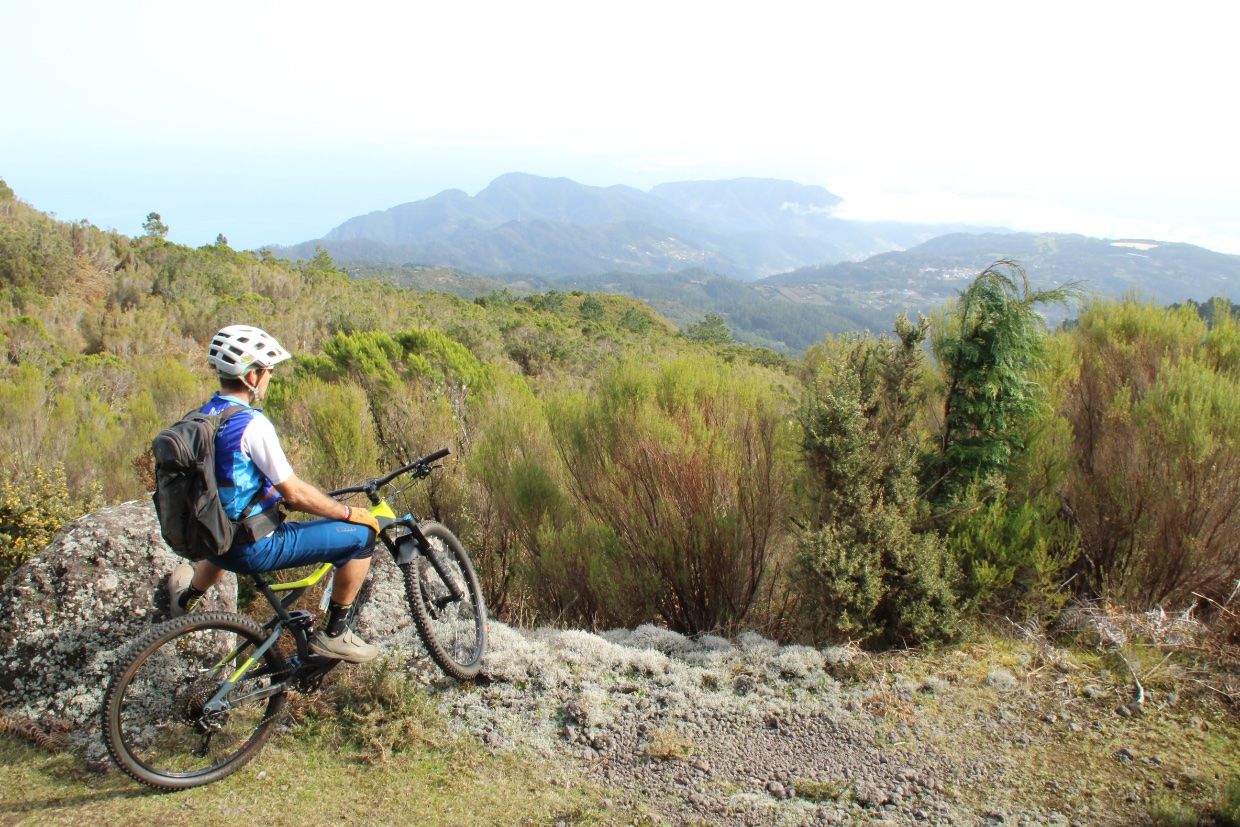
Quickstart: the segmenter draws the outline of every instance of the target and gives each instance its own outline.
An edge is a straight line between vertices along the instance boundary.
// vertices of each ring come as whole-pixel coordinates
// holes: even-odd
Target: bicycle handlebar
[[[414,471],[419,471],[418,476],[424,476],[430,473],[431,464],[447,456],[452,452],[447,447],[441,449],[393,471],[382,477],[370,480],[361,485],[337,489],[325,492],[328,496],[337,497],[348,494],[359,493],[370,493],[401,475]]]

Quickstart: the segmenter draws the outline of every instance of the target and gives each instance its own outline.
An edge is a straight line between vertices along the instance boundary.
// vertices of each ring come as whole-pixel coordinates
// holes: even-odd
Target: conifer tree
[[[163,222],[160,214],[156,212],[148,213],[142,226],[146,236],[152,238],[165,239],[169,231],[169,227]]]
[[[1049,302],[1065,302],[1075,293],[1072,285],[1049,290],[1032,290],[1024,269],[1012,261],[1000,260],[988,267],[970,284],[933,338],[932,349],[942,367],[947,384],[938,452],[927,458],[925,473],[929,500],[942,507],[958,499],[972,485],[997,486],[1024,445],[1026,427],[1038,404],[1038,390],[1031,374],[1039,362],[1046,327],[1035,306]]]

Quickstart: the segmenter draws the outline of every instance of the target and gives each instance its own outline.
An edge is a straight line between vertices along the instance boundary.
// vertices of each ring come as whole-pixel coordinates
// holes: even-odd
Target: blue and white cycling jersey
[[[217,393],[199,410],[203,413],[216,413],[236,404],[245,408],[226,421],[216,434],[215,474],[221,502],[227,515],[234,521],[274,508],[282,497],[274,487],[293,476],[293,471],[284,453],[272,424],[261,411],[234,397]],[[257,494],[255,504],[245,515],[241,513]]]

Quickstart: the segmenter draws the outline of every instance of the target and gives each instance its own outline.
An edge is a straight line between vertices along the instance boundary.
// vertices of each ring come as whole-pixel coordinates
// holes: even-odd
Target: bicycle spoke
[[[406,570],[406,593],[419,631],[433,659],[445,672],[459,679],[470,679],[477,674],[485,644],[485,611],[479,586],[466,554],[455,536],[439,523],[422,523],[421,530],[429,545]]]
[[[269,723],[283,706],[282,688],[270,667],[243,677],[222,698],[222,709],[208,711],[208,706],[240,665],[248,659],[262,640],[258,627],[243,632],[242,618],[233,616],[225,622],[193,621],[139,653],[109,696],[113,751],[127,771],[144,781],[159,786],[190,786],[214,779],[238,767],[264,742]]]

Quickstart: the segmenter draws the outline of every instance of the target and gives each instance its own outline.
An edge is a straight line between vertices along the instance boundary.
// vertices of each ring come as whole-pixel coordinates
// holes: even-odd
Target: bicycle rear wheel
[[[475,571],[462,545],[451,531],[438,522],[426,521],[418,525],[430,547],[406,565],[401,566],[407,601],[417,628],[433,660],[447,674],[461,680],[470,680],[478,675],[486,644],[487,630],[483,597]]]
[[[228,696],[225,710],[209,713],[203,709],[221,686],[245,664],[268,635],[255,621],[229,612],[194,613],[154,626],[138,638],[117,664],[102,705],[104,740],[112,757],[123,771],[142,783],[165,790],[185,789],[211,783],[231,774],[253,758],[269,738],[287,697],[278,683],[286,678],[287,664],[272,646],[260,662],[251,664]]]

